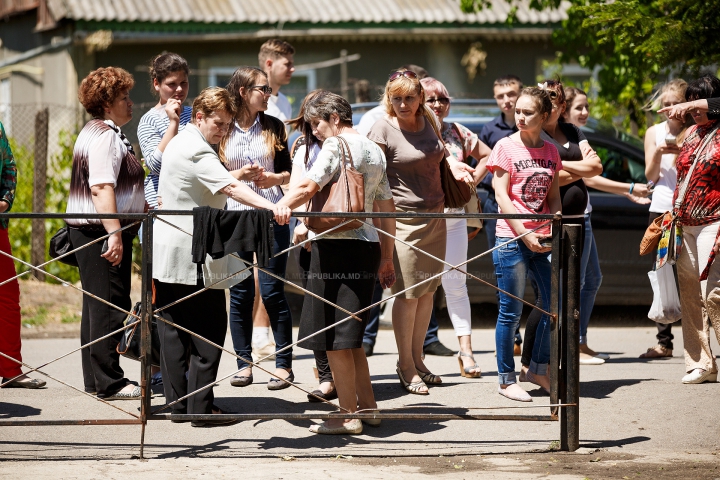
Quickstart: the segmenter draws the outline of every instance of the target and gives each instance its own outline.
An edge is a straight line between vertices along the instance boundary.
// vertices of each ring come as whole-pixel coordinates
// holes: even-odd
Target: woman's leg
[[[130,270],[132,259],[132,235],[123,235],[123,258],[119,266],[113,266],[101,256],[102,241],[81,249],[75,254],[79,264],[81,282],[84,290],[129,312],[131,306],[130,293]],[[122,332],[83,349],[83,372],[86,390],[90,387],[90,378],[94,378],[95,390],[100,398],[109,397],[123,389],[128,383],[120,366],[119,355],[116,351]],[[88,315],[81,319],[87,333],[87,341],[94,341],[121,327],[126,317],[126,313],[86,295],[87,309],[83,308],[83,313]],[[71,242],[76,249],[102,236],[103,232],[84,232],[74,229],[70,229]]]
[[[595,352],[589,349],[587,345],[587,331],[596,296],[602,281],[602,274],[600,268],[596,242],[592,229],[591,221],[589,214],[585,218],[585,235],[584,244],[581,261],[581,281],[580,304],[580,337],[581,353],[594,356]]]
[[[521,365],[524,367],[529,367],[532,357],[532,353],[538,327],[542,318],[542,314],[538,309],[533,308],[528,316],[525,327],[525,341],[522,352],[521,361]],[[539,294],[535,305],[540,308],[543,308],[542,303],[542,299]]]
[[[289,306],[286,299],[284,289],[286,283],[264,272],[259,271],[259,281],[263,303],[270,319],[277,350],[283,349],[292,343],[292,320]],[[290,240],[289,225],[281,225],[274,224],[274,236],[273,255],[288,248]],[[276,375],[281,375],[285,379],[292,367],[292,347],[276,354]],[[271,258],[267,267],[262,268],[279,277],[284,278],[286,269],[288,254],[285,254]]]
[[[529,371],[538,376],[546,376],[550,357],[550,321],[548,316],[543,314],[538,326]],[[551,281],[551,270],[550,253],[529,253],[529,266],[536,281],[543,305],[550,305]]]
[[[499,296],[499,310],[496,328],[496,342],[498,378],[500,386],[516,384],[516,379],[514,359],[514,335],[519,322],[522,311],[522,303],[501,292]],[[520,241],[514,241],[493,251],[493,259],[498,287],[502,290],[520,298],[523,298],[527,277],[527,270],[525,260],[521,251]],[[496,244],[508,242],[509,238],[497,237]]]
[[[411,298],[411,299],[397,297],[393,305],[392,323],[399,355],[399,367],[406,381],[410,383],[420,382],[420,378],[417,374],[415,357],[419,359],[422,353],[422,346],[429,321],[429,310],[426,318],[420,318],[419,306],[420,299]],[[416,355],[417,336],[421,337],[419,343],[419,351]],[[430,304],[432,304],[432,294],[430,294]],[[424,323],[424,327],[420,326],[419,323]],[[424,386],[420,391],[426,391]]]
[[[368,363],[363,348],[351,349],[354,363],[355,379],[355,388],[358,401],[358,405],[360,409],[376,409],[377,405],[372,387]]]
[[[252,274],[241,282],[230,288],[230,329],[235,353],[240,356],[251,361],[252,351],[251,343],[253,328],[253,318],[252,314],[255,295],[255,290],[254,275]],[[252,367],[243,360],[237,359],[237,366],[240,371],[238,375],[243,376],[249,376],[252,371]],[[250,252],[238,252],[237,254],[246,261],[252,262],[254,255]]]
[[[686,373],[698,368],[716,373],[717,367],[714,356],[710,348],[709,335],[710,321],[708,317],[712,313],[717,320],[717,267],[714,263],[711,271],[714,275],[712,284],[708,281],[699,282],[699,276],[704,269],[717,233],[717,224],[708,226],[683,227],[683,248],[677,263],[681,307],[683,314],[682,328],[685,357]]]
[[[0,352],[22,362],[21,349],[21,325],[20,292],[18,280],[16,279],[0,287],[0,336]],[[4,357],[0,357],[0,378],[10,379],[22,374],[21,365]],[[14,261],[8,257],[2,255],[0,259],[0,282],[16,276]],[[0,250],[8,254],[12,254],[7,228],[0,228]]]
[[[448,311],[452,323],[460,344],[460,351],[472,355],[471,332],[471,309],[466,284],[466,275],[451,269],[447,264],[444,268],[445,273],[442,278],[442,284],[445,292]],[[458,265],[467,259],[468,240],[466,223],[466,219],[447,219],[447,240],[445,261],[453,265]],[[473,358],[461,356],[463,364],[467,367],[474,365]],[[468,266],[464,265],[460,269],[466,272]]]
[[[353,413],[357,410],[358,400],[356,386],[355,358],[351,349],[345,349],[341,350],[328,351],[327,356],[333,373],[333,377],[337,379],[335,385],[338,395],[339,405],[349,413]],[[344,424],[353,421],[350,419],[329,419],[324,422],[328,428],[336,428],[340,427]],[[364,355],[362,348],[354,350],[359,350]]]

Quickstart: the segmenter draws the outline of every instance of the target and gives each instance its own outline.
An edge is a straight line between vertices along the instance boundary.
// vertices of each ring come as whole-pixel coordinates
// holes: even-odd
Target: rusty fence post
[[[45,107],[37,112],[35,119],[34,171],[33,184],[33,213],[44,213],[46,209],[46,191],[49,124],[49,109]],[[46,247],[45,242],[46,235],[45,222],[44,218],[32,218],[31,223],[32,227],[31,256],[31,264],[39,265],[45,262]],[[34,270],[33,275],[40,281],[45,281],[45,274]]]
[[[141,288],[142,293],[141,300],[141,417],[142,424],[141,429],[140,460],[144,459],[145,431],[151,407],[151,380],[152,346],[151,324],[153,317],[152,288],[152,271],[153,221],[154,217],[152,213],[148,213],[142,224],[142,264],[141,269],[142,273]]]
[[[561,330],[563,352],[561,356],[561,364],[562,370],[561,377],[564,381],[564,387],[560,397],[563,403],[575,405],[561,408],[561,450],[568,451],[576,451],[579,447],[579,319],[580,297],[580,260],[582,252],[582,225],[563,225],[564,240],[563,245],[564,266],[562,290],[563,294],[563,319]]]
[[[561,371],[559,370],[560,366],[561,343],[559,309],[559,290],[561,282],[560,278],[562,254],[562,228],[561,217],[553,218],[552,229],[551,286],[551,304],[549,310],[554,316],[551,320],[551,350],[549,370],[550,384],[550,404],[559,404],[559,390]],[[558,412],[558,407],[551,407],[551,416],[557,420]]]

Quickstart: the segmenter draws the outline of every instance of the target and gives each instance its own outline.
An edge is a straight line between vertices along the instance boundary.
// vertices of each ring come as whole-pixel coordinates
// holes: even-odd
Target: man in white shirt
[[[279,39],[270,39],[262,45],[258,56],[260,68],[264,70],[268,76],[269,85],[272,89],[272,94],[268,102],[268,107],[265,113],[276,117],[284,121],[292,118],[292,108],[290,103],[285,95],[279,92],[281,87],[290,83],[294,69],[294,55],[295,51],[294,47],[287,42]]]

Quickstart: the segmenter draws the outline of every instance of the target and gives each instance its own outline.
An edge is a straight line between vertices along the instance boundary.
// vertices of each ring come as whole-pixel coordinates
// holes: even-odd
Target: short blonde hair
[[[450,99],[450,95],[444,84],[438,80],[432,77],[421,78],[420,82],[424,90],[430,90],[439,91],[440,93]]]

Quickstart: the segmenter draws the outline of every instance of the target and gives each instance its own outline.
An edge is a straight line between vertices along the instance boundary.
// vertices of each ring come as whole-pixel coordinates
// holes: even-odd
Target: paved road
[[[581,446],[620,454],[673,457],[688,452],[706,456],[720,453],[720,429],[715,412],[720,396],[720,384],[683,385],[679,382],[685,367],[679,350],[674,358],[647,362],[636,357],[654,342],[654,326],[639,328],[591,328],[589,333],[593,347],[611,354],[613,359],[601,366],[583,366],[581,370]],[[402,456],[474,455],[544,451],[560,436],[558,422],[453,421],[439,422],[385,421],[380,428],[367,427],[362,435],[342,437],[313,435],[306,430],[312,421],[246,421],[232,426],[202,429],[163,421],[150,422],[146,435],[146,456],[154,460],[173,459],[168,465],[182,465],[185,458],[226,459],[253,457],[255,463],[264,464],[263,457],[271,457]],[[21,478],[6,468],[20,461],[26,474],[43,472],[52,473],[53,464],[66,469],[78,461],[105,459],[104,466],[127,460],[139,454],[140,426],[63,426],[59,427],[0,427],[0,477]],[[494,349],[494,330],[475,330],[473,340],[478,362],[484,372],[482,379],[463,379],[458,372],[457,360],[452,357],[429,357],[428,365],[445,380],[442,386],[432,388],[430,397],[407,395],[399,386],[394,367],[396,359],[393,331],[381,330],[374,356],[369,359],[375,392],[381,406],[430,405],[453,407],[508,407],[520,405],[498,395]],[[0,390],[0,419],[21,417],[35,419],[130,418],[122,413],[51,381],[48,389],[37,391],[6,389]],[[303,392],[292,389],[272,393],[264,387],[269,375],[255,371],[255,384],[242,389],[231,387],[226,380],[216,387],[217,405],[235,412],[310,412],[323,408],[307,403]],[[24,340],[24,359],[32,365],[44,362],[80,345],[77,339]],[[46,367],[47,372],[75,385],[82,386],[79,353]],[[315,387],[311,353],[298,348],[294,367],[298,383],[305,388]],[[527,412],[546,414],[549,398],[532,390],[537,408]],[[221,376],[234,372],[234,361],[224,354],[220,370]],[[137,379],[138,363],[122,360],[129,378]],[[457,344],[450,329],[442,329],[440,338],[449,346]],[[114,402],[118,406],[135,412],[137,402]],[[292,473],[291,463],[283,463],[277,472]],[[405,461],[396,473],[415,471]],[[165,400],[159,395],[152,402],[160,406]],[[678,327],[677,346],[683,345]],[[713,339],[713,349],[717,353],[720,349]]]

